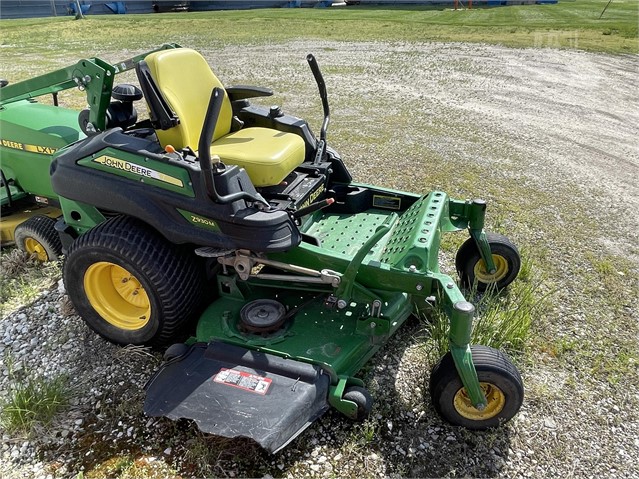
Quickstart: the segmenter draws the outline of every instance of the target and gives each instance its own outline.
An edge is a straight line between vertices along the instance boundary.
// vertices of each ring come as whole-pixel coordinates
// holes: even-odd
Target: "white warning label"
[[[238,370],[222,368],[213,378],[214,382],[234,387],[262,395],[266,394],[272,382],[272,380],[268,378],[257,376],[257,375]]]

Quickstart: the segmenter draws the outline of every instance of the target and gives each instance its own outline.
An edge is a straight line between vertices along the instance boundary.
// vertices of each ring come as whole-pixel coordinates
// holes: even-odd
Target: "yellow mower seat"
[[[162,146],[171,145],[177,149],[188,147],[197,150],[211,92],[216,87],[223,88],[222,84],[212,71],[204,58],[195,50],[183,48],[158,51],[148,55],[145,59],[151,75],[165,100],[179,119],[179,124],[166,130],[157,130],[156,134]],[[305,153],[305,145],[303,139],[298,135],[260,127],[245,128],[231,133],[232,117],[232,107],[226,91],[224,100],[216,126],[211,147],[211,155],[218,155],[223,163],[243,167],[256,187],[272,186],[281,183],[287,175],[304,161]]]

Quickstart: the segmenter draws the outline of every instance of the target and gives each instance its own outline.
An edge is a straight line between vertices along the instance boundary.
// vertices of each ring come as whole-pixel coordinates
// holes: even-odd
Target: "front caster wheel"
[[[502,289],[508,286],[518,275],[521,265],[521,258],[517,248],[506,236],[490,233],[486,234],[496,269],[493,273],[488,271],[475,242],[472,238],[467,239],[458,250],[455,261],[458,274],[463,286],[470,287],[476,284],[477,290],[484,291],[491,285],[495,285],[497,289]]]
[[[523,383],[518,371],[505,354],[495,349],[484,346],[472,346],[471,350],[480,385],[487,399],[487,406],[482,410],[478,410],[473,406],[457,373],[451,353],[447,353],[435,367],[432,372],[430,380],[430,393],[433,404],[438,413],[447,421],[454,425],[462,426],[469,429],[482,430],[499,426],[508,421],[518,412],[523,402],[524,392]]]
[[[373,400],[370,394],[365,388],[357,386],[348,386],[345,391],[342,398],[345,400],[351,401],[357,405],[357,409],[355,417],[350,418],[359,422],[364,421],[369,415],[372,409]]]

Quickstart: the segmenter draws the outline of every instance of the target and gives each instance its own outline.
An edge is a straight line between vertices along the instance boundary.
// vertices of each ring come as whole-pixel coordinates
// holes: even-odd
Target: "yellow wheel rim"
[[[108,262],[100,262],[92,265],[86,271],[84,278],[84,286],[87,297],[91,305],[100,316],[110,324],[118,328],[131,331],[143,328],[149,321],[151,313],[151,306],[147,293],[139,281],[125,269],[115,264]]]
[[[480,386],[487,400],[487,404],[484,410],[478,410],[472,404],[466,392],[465,388],[461,388],[456,394],[454,398],[454,406],[457,412],[465,418],[477,421],[491,419],[498,415],[504,408],[506,400],[504,393],[496,386],[489,383],[481,382]]]
[[[488,272],[484,260],[480,259],[475,265],[474,270],[475,277],[479,282],[486,283],[495,283],[505,278],[509,272],[509,268],[507,259],[500,255],[493,254],[492,256],[496,269],[494,273]]]
[[[35,255],[39,261],[46,262],[49,258],[45,248],[41,243],[32,237],[25,238],[24,244],[26,252],[31,255]]]

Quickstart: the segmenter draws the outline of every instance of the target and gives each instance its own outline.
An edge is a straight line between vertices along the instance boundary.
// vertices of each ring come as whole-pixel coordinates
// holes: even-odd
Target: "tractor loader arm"
[[[87,103],[90,107],[89,122],[93,125],[96,131],[104,131],[106,124],[106,112],[109,105],[115,76],[131,69],[149,54],[155,51],[180,47],[176,44],[166,44],[155,50],[112,64],[98,58],[83,59],[73,65],[39,76],[13,84],[8,85],[0,89],[0,106],[22,100],[38,97],[49,94],[53,95],[57,105],[57,93],[66,90],[77,87],[80,91],[86,91]]]

